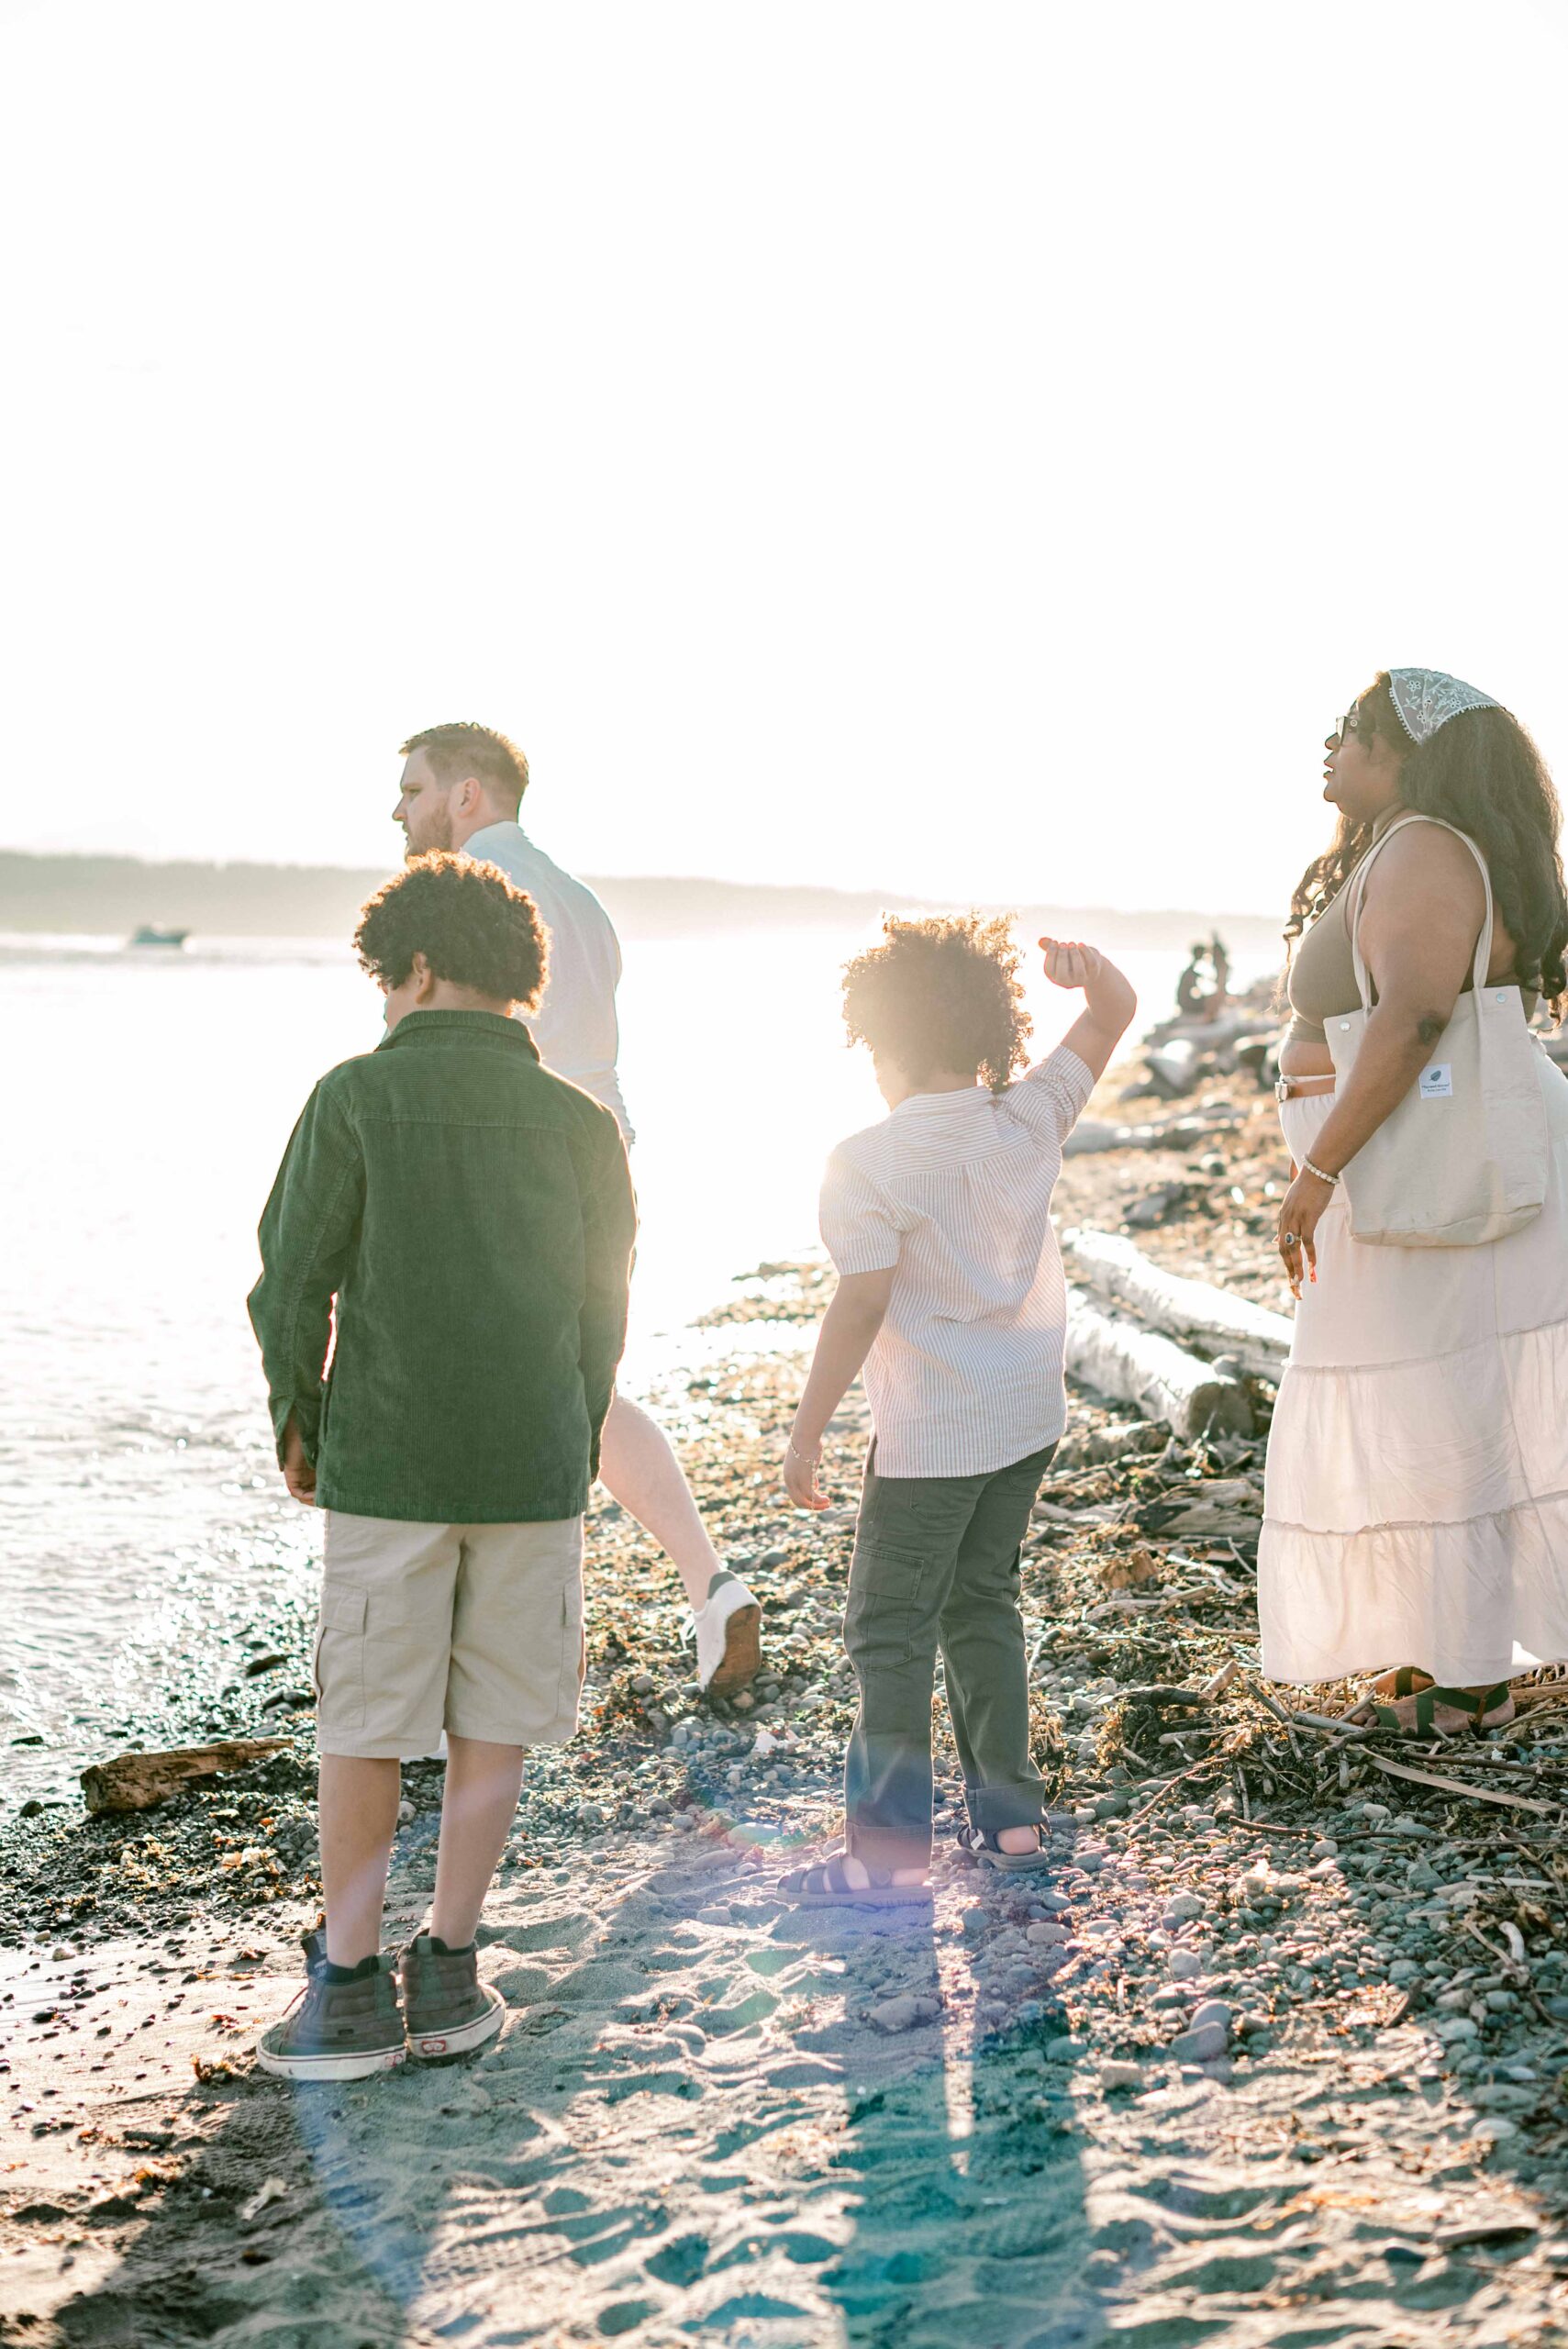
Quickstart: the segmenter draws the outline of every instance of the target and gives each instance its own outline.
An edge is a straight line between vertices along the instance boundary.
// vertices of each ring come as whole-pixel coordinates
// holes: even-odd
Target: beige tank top
[[[1291,964],[1286,996],[1292,1018],[1282,1042],[1308,1042],[1327,1047],[1326,1022],[1359,1008],[1348,919],[1351,887],[1358,863],[1332,903],[1304,934]],[[1528,992],[1524,998],[1526,1019],[1533,1017],[1539,997]],[[1375,829],[1374,839],[1397,818],[1392,813]],[[1473,981],[1467,973],[1462,991],[1469,991]],[[1516,984],[1514,980],[1499,980],[1498,984]]]

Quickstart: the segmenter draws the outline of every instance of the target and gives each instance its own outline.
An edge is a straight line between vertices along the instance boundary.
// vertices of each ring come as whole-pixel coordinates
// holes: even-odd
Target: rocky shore
[[[386,2343],[712,2340],[758,2349],[841,2342],[1084,2349],[1094,2343],[1549,2344],[1568,2334],[1568,1678],[1539,1675],[1509,1731],[1460,1746],[1417,1747],[1340,1720],[1355,1690],[1274,1693],[1258,1680],[1253,1575],[1270,1391],[1249,1381],[1254,1431],[1188,1441],[1081,1390],[1024,1560],[1038,1757],[1052,1786],[1052,1873],[1015,1883],[959,1864],[957,1761],[939,1723],[940,1877],[934,1922],[840,1912],[800,1917],[773,1897],[782,1865],[832,1835],[852,1687],[837,1636],[865,1425],[854,1400],[831,1431],[827,1518],[797,1518],[776,1475],[804,1361],[775,1342],[788,1322],[806,1344],[829,1287],[820,1266],[772,1265],[708,1319],[733,1329],[734,1354],[661,1398],[719,1543],[767,1601],[767,1668],[733,1705],[698,1698],[673,1583],[639,1531],[608,1504],[593,1520],[585,1726],[572,1748],[534,1754],[489,1924],[484,1965],[513,2008],[505,2036],[475,2065],[295,2094],[253,2070],[250,2040],[294,1993],[296,1934],[316,1914],[306,1620],[286,1611],[239,1632],[225,1726],[291,1737],[280,1756],[129,1818],[38,1809],[4,1828],[4,2087],[12,2122],[0,2228],[0,2342],[380,2348]],[[1284,1176],[1272,1102],[1247,1067],[1210,1070],[1184,1134],[1073,1157],[1058,1195],[1062,1221],[1133,1232],[1151,1258],[1281,1309],[1270,1208]],[[391,1890],[395,1928],[412,1929],[429,1897],[441,1770],[411,1765]],[[1133,1126],[1173,1119],[1168,1100],[1113,1098],[1095,1108]]]

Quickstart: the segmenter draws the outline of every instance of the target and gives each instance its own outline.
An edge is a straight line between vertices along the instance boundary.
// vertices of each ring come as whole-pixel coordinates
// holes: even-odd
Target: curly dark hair
[[[884,943],[860,954],[844,967],[843,1014],[850,1040],[888,1054],[912,1076],[928,1072],[973,1070],[999,1093],[1024,1058],[1032,1022],[1023,1005],[1018,972],[1021,957],[1006,917],[974,913],[915,919],[884,918]]]
[[[547,976],[547,936],[532,899],[517,886],[498,866],[448,852],[435,852],[417,856],[366,903],[353,941],[362,967],[380,983],[397,987],[410,975],[416,952],[423,953],[437,976],[492,998],[536,1008]]]
[[[1498,707],[1473,708],[1452,717],[1423,743],[1413,743],[1396,710],[1387,671],[1382,671],[1356,704],[1362,735],[1378,737],[1401,756],[1399,799],[1413,811],[1439,818],[1474,839],[1489,867],[1498,918],[1517,946],[1516,974],[1523,988],[1540,992],[1559,1021],[1568,1007],[1568,899],[1558,842],[1562,816],[1555,788],[1535,743],[1511,714]],[[1372,841],[1373,827],[1342,816],[1329,849],[1307,868],[1294,892],[1285,938],[1291,944],[1333,903]]]
[[[452,721],[428,728],[409,737],[401,746],[399,755],[406,758],[417,751],[424,752],[439,782],[445,786],[454,785],[472,775],[484,785],[491,798],[516,810],[529,782],[528,762],[521,750],[502,733],[472,721]]]

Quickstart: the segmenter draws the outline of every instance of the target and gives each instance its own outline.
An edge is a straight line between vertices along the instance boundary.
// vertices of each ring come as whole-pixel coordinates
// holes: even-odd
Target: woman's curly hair
[[[1398,797],[1411,810],[1442,819],[1473,839],[1488,863],[1498,918],[1517,946],[1516,975],[1523,987],[1541,994],[1558,1020],[1568,1007],[1568,899],[1558,842],[1562,813],[1551,776],[1531,738],[1509,713],[1496,707],[1465,710],[1447,721],[1422,744],[1412,743],[1395,708],[1388,673],[1383,670],[1356,705],[1361,734],[1381,739],[1402,756]],[[1330,846],[1307,870],[1294,892],[1285,937],[1292,944],[1333,902],[1373,841],[1373,827],[1342,816]]]
[[[972,913],[919,919],[884,918],[884,943],[860,954],[844,967],[843,1016],[851,1042],[862,1041],[914,1076],[929,1072],[973,1070],[999,1093],[1024,1058],[1032,1022],[1022,1003],[1022,989],[1017,974],[1021,958],[1006,917]]]
[[[417,855],[364,905],[354,941],[360,962],[369,974],[389,987],[401,985],[410,974],[416,952],[423,953],[435,975],[485,996],[534,1009],[542,993],[547,972],[547,936],[533,902],[498,866],[446,851]]]

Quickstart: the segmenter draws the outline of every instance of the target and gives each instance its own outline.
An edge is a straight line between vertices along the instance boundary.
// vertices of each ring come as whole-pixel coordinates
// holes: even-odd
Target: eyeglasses
[[[1342,746],[1347,736],[1359,732],[1359,718],[1357,710],[1353,708],[1341,717],[1331,730],[1329,747],[1336,751]]]

